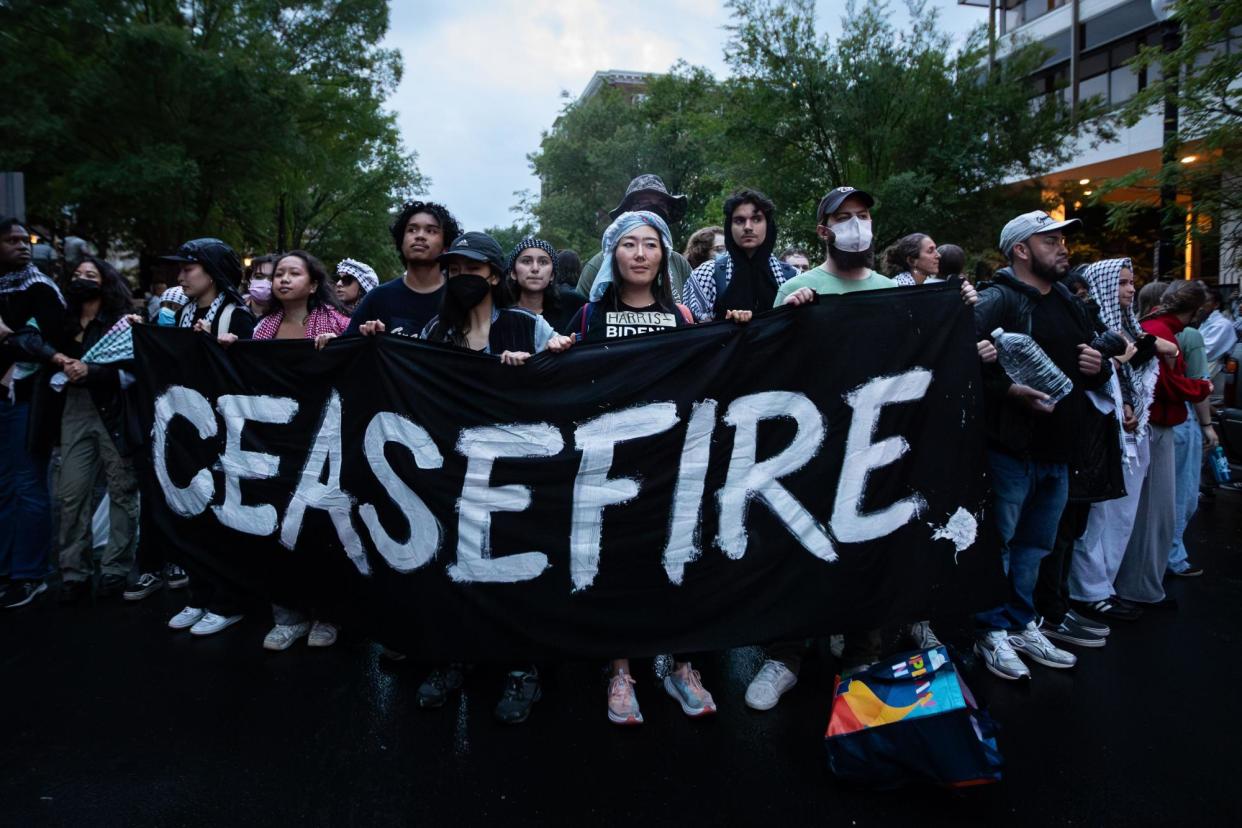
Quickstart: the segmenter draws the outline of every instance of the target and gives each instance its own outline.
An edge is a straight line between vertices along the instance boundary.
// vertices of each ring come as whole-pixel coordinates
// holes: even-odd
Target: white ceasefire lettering
[[[153,433],[153,466],[167,504],[175,513],[184,517],[194,517],[204,511],[214,495],[214,480],[209,469],[204,468],[197,471],[186,487],[177,487],[170,478],[167,466],[167,432],[173,418],[180,416],[192,422],[202,440],[217,435],[217,423],[209,401],[199,392],[183,386],[171,386],[156,400]]]
[[[268,453],[245,451],[241,449],[241,435],[247,421],[275,424],[288,424],[299,409],[296,400],[285,397],[239,395],[224,395],[218,399],[217,406],[226,428],[226,447],[219,461],[225,477],[225,498],[222,506],[213,506],[212,510],[221,524],[241,532],[262,536],[273,534],[277,525],[277,512],[273,506],[265,503],[253,506],[243,505],[241,501],[240,480],[245,479],[264,479],[274,477],[279,470],[279,457]]]
[[[467,466],[458,508],[459,515],[457,561],[447,569],[453,581],[513,583],[537,578],[548,566],[547,554],[539,551],[521,552],[492,559],[490,539],[492,512],[520,512],[529,507],[532,497],[528,486],[513,484],[492,487],[489,482],[494,460],[501,458],[550,457],[562,451],[564,443],[559,431],[547,423],[476,427],[462,430],[456,450],[467,458]]]
[[[370,575],[370,567],[360,538],[352,523],[353,498],[340,488],[340,471],[342,459],[341,436],[341,403],[339,394],[334,388],[324,409],[320,426],[281,525],[280,541],[286,548],[293,549],[299,536],[306,509],[320,509],[327,512],[347,555],[362,575]],[[326,482],[319,482],[326,474]]]
[[[368,530],[378,553],[395,571],[405,573],[413,571],[433,560],[439,550],[442,534],[442,526],[420,496],[399,477],[385,456],[385,448],[390,442],[402,445],[410,450],[418,467],[422,469],[438,469],[443,467],[443,458],[438,448],[425,429],[397,413],[379,411],[368,425],[364,440],[366,457],[376,478],[409,522],[409,539],[405,542],[396,541],[384,528],[373,504],[364,504],[359,507],[359,514]]]
[[[725,483],[717,494],[720,512],[717,545],[730,559],[739,559],[745,554],[748,542],[746,526],[748,508],[753,498],[762,501],[809,552],[825,561],[837,561],[837,555],[827,531],[801,503],[779,482],[781,478],[800,470],[817,455],[825,435],[822,414],[805,395],[796,392],[767,391],[736,398],[730,405],[724,417],[725,422],[735,428],[734,444]],[[756,460],[758,425],[762,420],[786,416],[794,420],[797,431],[788,446],[778,453],[761,462]]]
[[[683,581],[685,565],[700,557],[698,534],[707,469],[709,464],[712,434],[716,423],[717,401],[710,399],[693,404],[681,457],[670,523],[670,533],[663,557],[663,563],[670,582],[680,585]]]
[[[861,543],[888,535],[909,521],[923,508],[925,501],[917,495],[902,499],[881,510],[863,515],[861,509],[867,477],[872,470],[896,462],[909,448],[908,441],[897,435],[872,443],[881,409],[884,405],[915,401],[923,397],[932,379],[931,371],[924,369],[913,369],[898,375],[873,379],[846,395],[845,400],[854,410],[848,433],[844,458],[837,488],[831,524],[835,536],[840,542]]]
[[[635,497],[639,490],[639,482],[632,478],[609,478],[616,443],[655,435],[671,429],[679,421],[675,402],[659,402],[607,413],[579,425],[575,431],[575,446],[582,454],[578,473],[575,479],[571,520],[570,549],[570,565],[573,590],[578,591],[591,585],[598,571],[602,538],[602,513],[606,507],[624,503]]]

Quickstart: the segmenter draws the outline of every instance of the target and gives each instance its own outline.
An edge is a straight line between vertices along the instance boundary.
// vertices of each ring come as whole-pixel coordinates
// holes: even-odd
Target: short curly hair
[[[708,226],[695,231],[690,237],[685,247],[684,256],[693,268],[714,257],[713,251],[715,235],[724,235],[724,229],[719,226]]]
[[[404,263],[403,244],[406,227],[410,219],[417,213],[425,213],[435,216],[440,224],[444,240],[444,246],[446,250],[461,233],[458,221],[446,207],[438,203],[418,201],[406,201],[390,227],[390,231],[399,257]]]

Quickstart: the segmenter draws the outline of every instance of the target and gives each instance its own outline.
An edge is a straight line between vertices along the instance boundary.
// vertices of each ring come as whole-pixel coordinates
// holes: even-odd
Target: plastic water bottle
[[[1217,484],[1223,484],[1231,482],[1231,469],[1222,446],[1218,445],[1209,454],[1210,465],[1212,470],[1213,476]]]
[[[993,342],[997,350],[1000,364],[1014,383],[1031,387],[1048,395],[1047,405],[1053,405],[1068,396],[1073,388],[1073,383],[1055,364],[1042,348],[1029,335],[1007,332],[998,327],[992,333]]]

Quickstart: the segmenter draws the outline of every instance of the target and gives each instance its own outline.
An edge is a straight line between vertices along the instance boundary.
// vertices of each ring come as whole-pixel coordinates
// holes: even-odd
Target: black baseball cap
[[[488,234],[476,231],[470,231],[461,234],[453,241],[449,249],[439,255],[438,259],[442,264],[447,258],[456,256],[489,263],[500,273],[504,272],[506,262],[505,257],[498,242]]]
[[[241,281],[243,273],[241,261],[234,250],[228,244],[217,238],[206,237],[191,240],[181,245],[176,254],[158,257],[164,261],[183,264],[190,263],[201,265],[221,292],[230,294],[240,304],[244,304],[237,288]]]
[[[820,201],[817,211],[817,222],[822,222],[824,216],[836,211],[845,200],[852,196],[856,196],[864,202],[869,210],[875,203],[875,198],[868,193],[849,186],[842,186],[829,191]]]

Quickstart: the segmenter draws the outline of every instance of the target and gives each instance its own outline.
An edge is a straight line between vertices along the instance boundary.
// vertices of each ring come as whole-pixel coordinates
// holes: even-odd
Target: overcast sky
[[[596,70],[665,71],[679,59],[709,68],[720,77],[726,73],[722,54],[727,16],[721,0],[630,0],[624,4],[588,0],[465,0],[439,4],[394,0],[387,46],[402,51],[405,70],[401,85],[388,104],[396,112],[405,144],[417,152],[420,170],[432,180],[430,196],[449,205],[467,230],[511,224],[516,191],[539,189],[525,156],[537,149],[542,131],[548,129],[563,105],[562,89],[576,98]],[[986,19],[986,8],[960,7],[955,0],[931,0],[940,10],[942,27],[959,36]],[[835,35],[840,31],[845,2],[818,0],[818,25]],[[895,16],[905,21],[904,2],[891,3]]]

